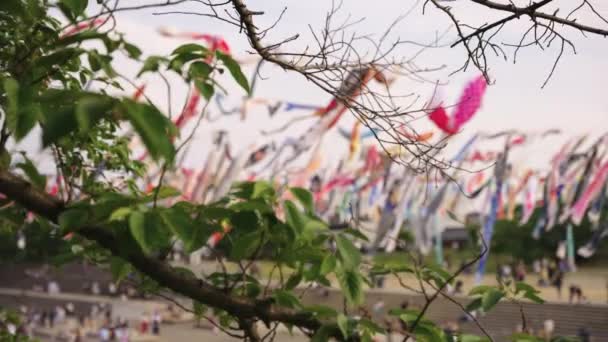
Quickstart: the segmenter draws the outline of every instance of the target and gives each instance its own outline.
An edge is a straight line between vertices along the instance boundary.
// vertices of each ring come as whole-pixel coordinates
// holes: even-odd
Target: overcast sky
[[[590,36],[586,39],[579,31],[563,29],[564,33],[576,44],[577,55],[567,48],[552,78],[545,88],[540,89],[559,51],[559,43],[544,51],[535,46],[522,50],[518,56],[517,63],[513,63],[513,50],[503,46],[508,54],[508,61],[495,57],[489,58],[490,74],[495,82],[488,90],[481,110],[454,141],[452,148],[476,131],[496,131],[511,128],[539,131],[551,128],[560,128],[565,132],[562,137],[545,140],[514,154],[514,161],[539,167],[565,138],[585,133],[598,134],[608,129],[608,97],[606,93],[605,80],[608,64],[608,39]],[[154,15],[154,12],[174,10],[210,13],[202,4],[195,4],[165,9],[119,13],[117,29],[144,50],[144,54],[167,54],[176,46],[187,41],[163,38],[155,32],[160,26],[168,26],[180,31],[216,34],[223,36],[230,45],[235,58],[247,57],[250,50],[246,38],[236,27],[202,16],[180,14]],[[396,18],[414,8],[409,15],[394,28],[389,40],[399,38],[420,43],[428,43],[451,26],[447,15],[428,5],[423,16],[421,2],[380,0],[366,1],[345,0],[337,18],[345,19],[349,14],[353,19],[366,18],[356,28],[357,32],[379,36]],[[283,50],[298,51],[304,46],[313,42],[308,25],[318,32],[322,26],[325,14],[332,7],[329,0],[304,1],[300,0],[272,1],[245,1],[251,10],[264,11],[264,15],[254,17],[259,27],[264,27],[274,22],[283,9],[287,9],[282,19],[266,38],[265,42],[269,44],[298,33],[301,37]],[[210,143],[210,133],[217,128],[229,128],[234,149],[252,143],[263,144],[270,139],[259,134],[259,129],[277,127],[295,115],[301,115],[307,112],[285,112],[269,118],[265,108],[251,110],[245,122],[234,116],[212,124],[205,122],[196,137],[195,146],[187,160],[188,167],[200,167],[206,156]],[[267,65],[262,70],[263,79],[257,86],[255,96],[321,105],[325,104],[332,98],[298,75]],[[441,71],[426,75],[429,79],[447,83],[443,90],[448,100],[455,100],[459,95],[465,82],[477,75],[478,71],[472,69],[448,76],[464,62],[466,53],[462,46],[427,49],[415,58],[418,66],[431,68],[445,66]],[[479,24],[505,14],[490,12],[478,5],[463,5],[461,1],[446,3],[455,7],[454,12],[464,23]],[[428,97],[432,92],[432,84],[422,84],[401,77],[393,87],[392,92],[402,94],[413,93]],[[529,19],[523,18],[506,26],[497,38],[497,42],[516,43],[529,25]],[[159,79],[147,79],[147,94],[162,108],[166,108],[166,91]],[[346,153],[346,142],[333,133],[325,138],[329,154]],[[186,85],[175,82],[173,89],[174,111],[179,111],[187,90]],[[412,56],[420,50],[415,44],[407,44],[394,51],[395,57]],[[308,119],[281,136],[275,137],[279,143],[287,136],[295,136],[314,122]],[[117,57],[117,68],[127,74],[134,75],[138,67]],[[223,82],[228,86],[232,103],[238,103],[243,93],[226,78]],[[608,2],[597,1],[596,10],[608,15]],[[433,126],[425,119],[416,123],[416,128],[422,131]],[[351,128],[354,119],[350,116],[342,119],[339,126]],[[455,32],[452,28],[441,43],[449,43],[454,40]],[[579,19],[601,24],[587,13]],[[571,7],[575,1],[565,0],[556,2]],[[251,74],[252,64],[244,67],[246,74]],[[569,13],[569,7],[561,9],[559,13]],[[218,113],[211,107],[211,114]]]

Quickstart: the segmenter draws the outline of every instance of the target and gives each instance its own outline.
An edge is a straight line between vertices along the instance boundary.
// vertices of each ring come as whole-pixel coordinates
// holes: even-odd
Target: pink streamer
[[[174,121],[175,125],[179,128],[183,127],[186,123],[188,121],[196,115],[196,109],[200,101],[201,97],[199,91],[194,91],[190,97],[184,110],[180,116]]]
[[[92,20],[75,25],[68,28],[66,30],[61,36],[61,38],[67,37],[88,29],[91,29],[96,28],[102,25],[107,19],[108,18],[99,18]]]
[[[217,35],[205,34],[189,32],[172,32],[168,29],[162,28],[158,30],[160,34],[166,37],[175,38],[182,38],[196,40],[201,40],[205,42],[209,45],[212,52],[218,50],[226,54],[230,54],[230,48],[226,41],[222,37]]]
[[[480,107],[486,88],[486,82],[483,76],[480,75],[469,83],[465,88],[459,100],[458,104],[452,117],[449,117],[444,107],[441,105],[430,113],[429,117],[437,126],[439,128],[447,134],[451,135],[456,133],[461,129],[464,124],[470,120]]]
[[[588,207],[593,200],[597,197],[601,190],[608,176],[608,162],[605,162],[597,172],[594,177],[592,181],[587,187],[585,191],[581,197],[572,208],[572,222],[576,225],[580,224]]]

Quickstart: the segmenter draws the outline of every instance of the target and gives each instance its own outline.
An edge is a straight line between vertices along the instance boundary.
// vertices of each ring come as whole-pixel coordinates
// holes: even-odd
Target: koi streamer
[[[454,113],[451,117],[448,117],[446,110],[441,104],[430,113],[429,117],[435,124],[439,128],[445,133],[449,135],[457,133],[465,123],[469,121],[479,109],[486,89],[486,82],[482,74],[469,83],[464,90],[459,100]]]
[[[86,30],[90,30],[95,29],[104,24],[109,18],[98,18],[96,19],[87,21],[71,26],[67,28],[60,38],[64,38],[81,32]]]
[[[364,140],[375,136],[376,133],[380,131],[380,129],[376,128],[371,129],[369,128],[365,128],[364,130],[359,133],[359,138],[360,140]],[[348,140],[350,140],[352,135],[352,131],[344,128],[342,127],[338,127],[339,132],[342,137]]]
[[[532,174],[527,180],[525,187],[524,196],[523,213],[520,219],[519,224],[524,225],[528,222],[532,215],[536,206],[536,196],[538,183],[538,179]]]
[[[420,228],[419,228],[422,235],[422,241],[428,245],[432,236],[429,232],[427,228],[432,217],[437,214],[437,212],[441,204],[444,200],[450,182],[446,182],[434,196],[423,211]],[[471,147],[477,140],[479,136],[474,135],[459,151],[455,157],[450,161],[457,164],[455,171],[451,178],[455,177],[464,161],[467,154]]]
[[[481,281],[485,271],[485,267],[489,253],[490,246],[494,228],[494,225],[497,218],[498,208],[504,180],[507,170],[507,163],[510,146],[508,142],[505,145],[504,151],[499,158],[495,167],[495,171],[494,175],[496,187],[494,194],[492,196],[490,204],[490,210],[487,218],[484,224],[482,236],[486,250],[479,261],[476,276],[476,282],[478,285]]]
[[[596,228],[592,236],[588,242],[577,250],[577,254],[584,258],[588,258],[594,255],[599,247],[601,242],[608,237],[608,220],[605,220],[601,226]],[[605,198],[605,194],[602,194],[603,198]]]
[[[415,142],[425,142],[432,138],[434,136],[434,132],[433,131],[429,131],[421,133],[420,134],[415,132],[411,133],[407,132],[403,126],[401,126],[397,131],[398,133],[410,141]]]
[[[186,32],[177,32],[176,30],[166,27],[162,27],[157,30],[162,36],[170,38],[178,38],[194,40],[201,40],[210,45],[210,49],[212,52],[218,50],[226,54],[230,54],[230,48],[226,41],[221,37],[217,35],[206,34],[202,33]]]
[[[571,218],[572,222],[576,225],[580,224],[587,209],[592,200],[596,198],[599,195],[608,176],[608,161],[606,161],[600,168],[595,175],[593,179],[587,188],[572,208],[572,214]]]

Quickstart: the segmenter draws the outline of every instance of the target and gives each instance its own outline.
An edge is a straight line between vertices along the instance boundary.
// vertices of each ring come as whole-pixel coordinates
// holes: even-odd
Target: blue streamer
[[[493,234],[494,227],[497,217],[500,198],[504,179],[504,174],[499,174],[497,171],[496,178],[496,188],[491,200],[490,212],[489,213],[483,229],[483,240],[487,249],[480,259],[476,276],[476,284],[480,283],[485,272],[485,268],[490,250],[491,239]],[[497,167],[503,167],[502,173],[506,170],[508,149],[507,147],[501,161],[502,165],[497,165]]]
[[[301,104],[289,102],[285,102],[285,106],[284,110],[286,111],[299,110],[317,110],[322,108],[322,107],[315,105]]]
[[[365,129],[360,135],[360,139],[362,140],[370,138],[375,136],[374,133],[380,131],[380,129],[373,129],[365,128]],[[346,139],[350,139],[351,137],[351,131],[342,127],[339,127],[338,130],[341,136]]]

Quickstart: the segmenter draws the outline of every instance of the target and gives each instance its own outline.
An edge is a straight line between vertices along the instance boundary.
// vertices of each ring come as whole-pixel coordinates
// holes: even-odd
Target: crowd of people
[[[570,270],[566,261],[562,259],[558,259],[551,261],[545,258],[533,261],[532,266],[532,272],[538,277],[537,286],[542,287],[555,287],[558,299],[562,299],[562,295],[564,284],[564,280],[566,275]],[[497,277],[499,282],[503,282],[509,280],[514,280],[520,282],[525,282],[528,274],[528,270],[526,264],[521,260],[516,263],[510,264],[505,263],[498,266],[497,271]],[[569,289],[568,303],[572,304],[588,304],[589,302],[580,285],[571,282]]]
[[[160,335],[163,316],[160,310],[153,310],[152,313],[144,312],[135,326],[131,326],[127,319],[113,315],[112,308],[108,303],[93,304],[87,312],[75,310],[75,305],[69,302],[63,305],[57,305],[51,308],[39,308],[22,305],[19,309],[21,323],[10,327],[13,335],[32,337],[45,336],[54,340],[77,342],[96,340],[103,342],[111,341],[120,342],[129,342],[136,336],[156,336]]]
[[[62,305],[56,305],[50,308],[30,307],[22,305],[19,310],[21,321],[20,325],[16,329],[16,334],[31,337],[35,335],[50,335],[50,337],[75,342],[82,341],[85,336],[92,337],[101,336],[103,328],[113,323],[112,314],[112,309],[110,305],[105,303],[98,304],[94,304],[91,308],[90,312],[77,311],[73,303],[69,302]]]

